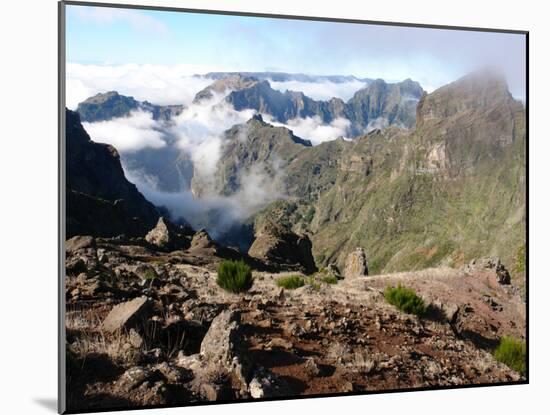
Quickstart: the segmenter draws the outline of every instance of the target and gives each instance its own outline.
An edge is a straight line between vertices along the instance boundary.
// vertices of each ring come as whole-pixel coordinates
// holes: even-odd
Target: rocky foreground
[[[253,287],[246,293],[238,295],[225,292],[216,283],[217,263],[232,252],[220,250],[204,231],[188,237],[189,242],[181,249],[161,249],[162,235],[149,234],[147,239],[73,237],[67,241],[66,314],[67,346],[68,408],[72,410],[110,408],[144,405],[182,404],[197,401],[228,400],[426,387],[518,381],[522,376],[495,360],[490,352],[503,335],[525,338],[525,304],[501,263],[494,260],[477,261],[462,269],[436,268],[416,272],[373,276],[362,276],[362,253],[356,254],[336,284],[323,283],[318,276],[306,277],[306,286],[293,290],[278,288],[275,280],[292,272],[255,271]],[[422,319],[401,312],[386,302],[382,293],[385,287],[399,283],[411,287],[430,305],[430,314]]]

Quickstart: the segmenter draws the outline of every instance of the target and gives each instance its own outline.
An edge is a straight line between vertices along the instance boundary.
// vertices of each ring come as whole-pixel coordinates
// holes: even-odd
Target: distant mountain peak
[[[82,122],[93,122],[106,121],[115,118],[125,117],[129,116],[132,111],[140,110],[152,113],[153,119],[158,120],[168,120],[173,116],[180,114],[184,110],[184,105],[172,105],[162,106],[153,104],[147,101],[137,101],[134,97],[122,95],[115,91],[107,91],[109,92],[99,93],[78,104],[77,111],[80,115]]]
[[[515,101],[509,91],[506,79],[500,72],[485,68],[471,73],[426,95],[419,104],[417,112],[417,118],[422,123],[434,119],[444,119],[461,112],[481,110],[485,108],[495,108],[501,105],[514,105]]]

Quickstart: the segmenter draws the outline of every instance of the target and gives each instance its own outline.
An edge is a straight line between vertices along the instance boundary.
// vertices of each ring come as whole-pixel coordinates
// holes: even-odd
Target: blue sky
[[[519,99],[525,98],[525,35],[356,24],[304,21],[189,13],[81,6],[67,6],[67,61],[71,63],[109,65],[140,64],[169,65],[200,65],[213,69],[252,71],[275,71],[351,75],[396,81],[411,78],[420,82],[428,91],[450,82],[481,66],[494,66],[506,75],[512,93]]]

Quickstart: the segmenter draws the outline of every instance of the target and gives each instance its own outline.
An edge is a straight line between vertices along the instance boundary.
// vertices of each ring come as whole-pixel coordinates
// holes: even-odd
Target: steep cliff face
[[[66,181],[67,203],[67,237],[77,234],[84,234],[100,236],[112,236],[124,233],[128,235],[143,235],[154,226],[158,218],[158,214],[156,208],[144,198],[134,185],[126,179],[116,149],[109,145],[92,142],[80,122],[78,113],[66,110]]]
[[[384,127],[390,125],[396,125],[401,127],[410,128],[415,125],[415,117],[416,107],[419,100],[423,95],[423,91],[419,84],[409,79],[400,83],[388,84],[379,78],[368,86],[368,87],[356,92],[352,98],[348,101],[346,112],[358,132],[378,127]]]
[[[431,146],[432,155],[441,160],[445,165],[450,175],[457,175],[467,172],[483,161],[502,157],[510,145],[525,139],[525,117],[523,105],[512,97],[503,78],[491,73],[480,72],[472,74],[441,88],[422,98],[418,106],[416,135],[420,137],[422,145]]]
[[[478,73],[465,78],[423,97],[418,107],[418,120],[415,129],[408,131],[393,127],[374,131],[351,142],[340,139],[288,153],[278,151],[262,136],[257,136],[255,146],[265,145],[272,150],[262,157],[263,163],[276,157],[282,161],[284,200],[269,206],[256,216],[257,230],[267,220],[286,220],[296,232],[309,231],[318,264],[337,263],[342,266],[347,255],[359,246],[366,248],[371,272],[417,269],[434,265],[460,265],[472,258],[482,255],[499,255],[508,263],[515,261],[517,250],[525,242],[525,113],[522,105],[511,97],[505,83],[492,75]],[[232,165],[257,163],[248,155],[256,152],[237,151],[235,147],[228,147],[224,160],[233,160]],[[223,181],[228,175],[220,174],[225,192],[238,191],[238,184]],[[226,169],[222,163],[219,171]]]
[[[317,101],[310,98],[302,92],[292,91],[281,92],[271,88],[269,82],[265,80],[232,92],[228,95],[227,100],[237,110],[254,109],[261,113],[272,115],[276,121],[284,123],[294,118],[319,117],[322,122],[329,123],[338,118],[345,118],[351,122],[351,135],[359,135],[370,129],[395,125],[404,128],[409,128],[415,125],[415,115],[417,101],[422,97],[423,91],[418,83],[408,80],[399,83],[389,84],[382,80],[378,79],[365,88],[357,91],[349,101],[345,102],[339,98],[333,98],[328,101]]]

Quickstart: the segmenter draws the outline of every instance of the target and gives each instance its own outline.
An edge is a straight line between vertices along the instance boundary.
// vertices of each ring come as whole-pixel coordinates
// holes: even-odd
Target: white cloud
[[[283,126],[292,130],[295,135],[301,138],[310,140],[314,146],[323,142],[330,141],[338,138],[347,136],[351,125],[350,121],[341,117],[334,120],[329,124],[324,124],[319,116],[300,118],[296,118],[289,120],[285,124],[274,121],[272,117],[267,114],[263,116],[266,121],[276,126]]]
[[[221,69],[217,67],[198,65],[141,65],[135,64],[113,65],[87,65],[75,63],[68,63],[66,70],[66,103],[68,108],[75,109],[78,104],[87,98],[96,94],[114,90],[123,95],[132,96],[136,99],[142,101],[146,100],[158,105],[179,104],[187,105],[191,103],[196,93],[212,83],[212,80],[192,75]]]
[[[76,7],[75,9],[81,19],[100,24],[107,24],[123,22],[130,24],[134,30],[148,34],[156,34],[164,36],[168,34],[168,27],[162,21],[155,18],[140,11],[116,8],[102,7]]]
[[[112,145],[121,152],[128,152],[137,151],[146,147],[155,148],[160,148],[166,146],[162,132],[155,129],[157,123],[152,118],[152,114],[142,111],[134,111],[127,117],[116,118],[111,120],[91,123],[85,122],[82,124],[94,142],[107,143]]]
[[[327,81],[321,82],[308,82],[290,81],[278,82],[271,80],[268,81],[273,88],[283,92],[287,90],[296,91],[300,91],[311,98],[318,100],[329,100],[334,97],[340,98],[345,101],[349,100],[355,92],[367,86],[367,83],[356,80],[342,83],[336,83]]]
[[[212,99],[192,104],[174,119],[175,124],[172,128],[173,134],[178,137],[178,146],[191,155],[196,171],[206,183],[210,181],[214,173],[221,154],[222,136],[224,131],[236,124],[241,124],[246,122],[255,114],[255,110],[235,111],[230,104],[224,101],[226,94],[221,95],[215,94]]]
[[[267,164],[263,163],[238,172],[239,191],[227,197],[218,195],[213,189],[215,175],[223,148],[224,132],[236,124],[244,124],[255,114],[255,110],[236,111],[225,99],[230,90],[199,103],[191,103],[196,92],[213,81],[200,78],[179,78],[174,74],[182,71],[161,67],[146,68],[134,65],[96,67],[76,65],[71,73],[78,73],[78,77],[73,78],[73,94],[92,95],[100,83],[105,90],[114,89],[126,94],[130,90],[137,99],[159,102],[150,96],[156,92],[154,78],[157,77],[183,88],[183,83],[189,81],[193,90],[186,99],[187,108],[169,123],[153,120],[151,114],[141,111],[132,112],[130,116],[99,122],[83,124],[94,141],[112,144],[120,151],[126,175],[150,201],[158,205],[166,206],[175,218],[182,217],[196,228],[206,227],[214,237],[223,235],[230,227],[243,221],[272,201],[286,197],[282,179],[283,171],[276,160]],[[193,162],[194,174],[203,186],[200,199],[194,198],[190,191],[176,192],[160,192],[159,177],[152,175],[148,169],[142,169],[135,162],[140,150],[148,148],[158,149],[169,145],[188,154]],[[287,122],[286,127],[292,129],[296,135],[310,140],[315,144],[345,136],[350,125],[349,120],[341,118],[324,125],[319,117],[296,118]],[[132,168],[124,162],[125,156],[132,151]],[[143,163],[153,162],[154,153],[148,151]],[[244,139],[245,129],[240,129],[237,140]],[[161,75],[163,70],[167,70],[168,76]],[[270,122],[272,118],[266,115],[265,120]],[[164,91],[168,94],[175,92],[168,89]],[[198,86],[197,81],[206,82]],[[283,124],[272,122],[275,126]],[[99,79],[93,78],[99,73]],[[162,90],[160,83],[158,93]]]
[[[223,236],[233,225],[242,223],[255,213],[271,202],[286,197],[282,189],[282,171],[275,160],[268,165],[259,164],[246,171],[241,171],[239,175],[240,189],[234,194],[230,196],[207,194],[199,199],[193,197],[191,191],[175,192],[161,192],[151,183],[135,172],[128,172],[127,176],[138,188],[146,198],[158,206],[166,207],[174,219],[184,218],[194,229],[206,228],[213,238]],[[275,171],[275,176],[267,174],[268,166],[270,171]]]

